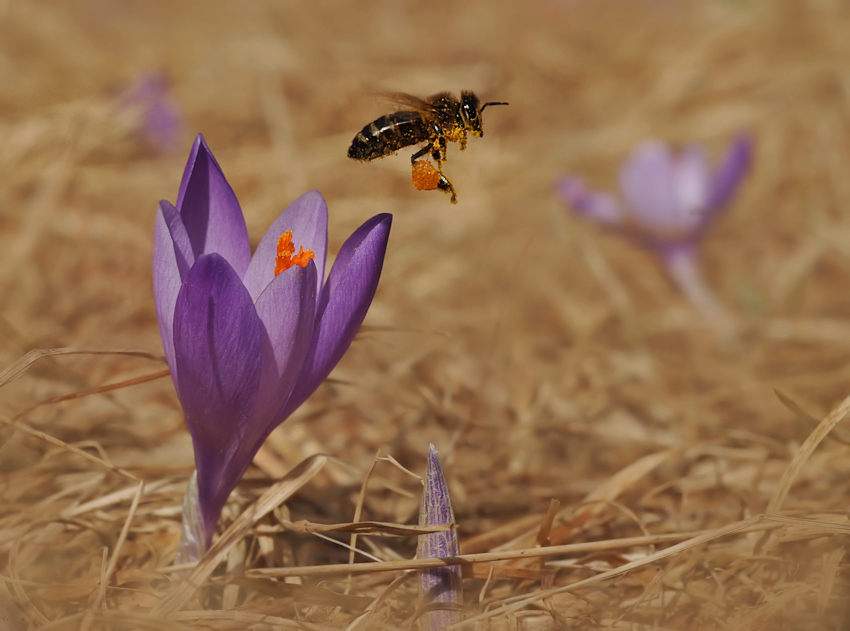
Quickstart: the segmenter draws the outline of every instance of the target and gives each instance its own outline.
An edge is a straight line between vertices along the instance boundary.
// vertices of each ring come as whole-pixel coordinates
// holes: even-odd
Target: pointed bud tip
[[[425,475],[430,475],[431,470],[434,469],[440,470],[441,469],[438,457],[438,453],[436,449],[433,444],[429,444],[429,449],[427,469],[428,473]]]
[[[194,140],[188,163],[193,164],[197,162],[201,153],[211,158],[213,162],[217,165],[217,162],[211,150],[202,133],[198,133]]]
[[[322,203],[326,204],[326,201],[321,193],[317,189],[313,189],[306,192],[300,197],[303,199],[311,203]]]
[[[387,245],[392,222],[392,215],[388,213],[381,213],[368,219],[353,233],[349,239],[353,243],[360,244],[366,239],[370,239],[374,246],[384,251]]]
[[[384,226],[388,231],[392,223],[393,215],[389,213],[380,213],[372,218],[376,225],[379,224]]]
[[[189,162],[193,162],[197,157],[198,152],[202,149],[207,153],[211,153],[203,135],[204,134],[198,133],[195,138],[193,142],[192,147],[190,151],[190,155]]]
[[[439,461],[436,449],[430,445],[424,484],[423,498],[420,513],[420,523],[431,525],[454,523],[454,518],[448,486]]]

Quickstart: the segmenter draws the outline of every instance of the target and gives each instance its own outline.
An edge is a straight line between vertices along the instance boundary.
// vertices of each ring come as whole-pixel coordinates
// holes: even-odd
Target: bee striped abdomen
[[[352,141],[348,151],[348,157],[356,160],[369,161],[394,153],[402,148],[429,140],[430,134],[427,124],[419,112],[411,111],[399,111],[379,118],[363,128]]]

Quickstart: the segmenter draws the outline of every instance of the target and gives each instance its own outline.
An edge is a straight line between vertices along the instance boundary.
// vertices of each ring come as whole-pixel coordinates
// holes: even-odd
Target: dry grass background
[[[329,383],[271,437],[226,509],[222,530],[277,479],[314,453],[332,457],[311,480],[268,516],[245,522],[195,592],[167,567],[176,551],[181,496],[192,465],[191,443],[169,378],[60,401],[56,399],[160,372],[165,365],[144,356],[77,354],[40,357],[0,390],[0,605],[10,629],[404,629],[416,625],[415,578],[402,572],[330,574],[270,578],[265,569],[347,563],[348,534],[305,534],[288,522],[350,523],[370,466],[361,520],[415,522],[420,484],[376,451],[421,475],[429,441],[441,454],[453,494],[463,553],[496,553],[464,568],[468,620],[479,629],[844,629],[850,586],[847,558],[850,431],[838,426],[850,381],[850,12],[841,0],[628,0],[304,3],[78,2],[2,0],[0,4],[0,367],[11,366],[33,348],[132,349],[161,354],[149,279],[153,218],[158,199],[174,199],[192,136],[203,131],[241,201],[254,243],[281,209],[305,190],[319,189],[329,202],[332,253],[353,228],[375,212],[394,212],[393,233],[379,292],[363,330]],[[618,165],[640,140],[703,141],[716,156],[741,128],[756,137],[756,165],[733,206],[710,233],[702,257],[708,277],[737,322],[739,336],[723,343],[676,292],[650,254],[567,214],[551,187],[560,174],[577,171],[599,187],[614,187]],[[512,105],[486,112],[484,139],[472,139],[465,154],[451,147],[446,171],[458,189],[459,203],[411,188],[404,155],[364,166],[344,157],[348,142],[362,125],[386,111],[375,93],[395,89],[420,94],[463,87]],[[117,112],[117,96],[140,72],[164,71],[186,123],[178,152],[159,156],[132,135],[138,112]],[[356,546],[382,561],[413,558],[414,537],[360,536]],[[547,556],[496,561],[543,544]]]

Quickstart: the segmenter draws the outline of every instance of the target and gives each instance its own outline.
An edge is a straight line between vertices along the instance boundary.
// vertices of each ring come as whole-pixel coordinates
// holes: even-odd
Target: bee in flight
[[[460,99],[448,92],[441,92],[423,100],[407,94],[394,94],[391,98],[402,109],[377,119],[364,127],[353,140],[348,150],[348,157],[359,161],[369,161],[389,155],[405,147],[427,143],[411,156],[413,185],[420,190],[440,189],[451,194],[451,202],[456,204],[456,193],[452,183],[442,174],[442,162],[446,160],[447,142],[459,142],[461,150],[465,150],[468,134],[479,137],[483,136],[481,114],[490,105],[508,105],[504,102],[487,102],[482,105],[476,95],[470,91],[462,91]],[[436,164],[436,168],[428,162],[417,160],[429,153]]]

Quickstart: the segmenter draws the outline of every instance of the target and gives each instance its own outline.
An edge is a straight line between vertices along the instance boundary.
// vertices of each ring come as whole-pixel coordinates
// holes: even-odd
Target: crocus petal
[[[189,180],[191,176],[200,150],[202,145],[206,146],[205,140],[202,134],[198,134],[195,139],[182,175],[176,205],[177,209],[182,207]]]
[[[196,139],[186,167],[178,196],[177,207],[190,238],[195,256],[215,252],[223,256],[242,279],[252,258],[246,225],[238,200],[203,138],[200,134]]]
[[[284,418],[300,405],[324,380],[345,352],[359,329],[374,296],[381,272],[392,220],[392,215],[380,214],[368,220],[351,235],[341,248],[322,291],[317,312],[317,318],[311,347],[294,390],[282,413]]]
[[[728,203],[737,189],[751,162],[753,143],[752,138],[748,135],[742,133],[733,143],[712,178],[711,188],[708,203],[710,207],[720,209]]]
[[[448,488],[434,446],[430,446],[419,520],[420,525],[433,526],[455,523]],[[438,603],[448,605],[456,605],[462,603],[462,588],[460,566],[448,566],[422,570],[420,574],[420,599],[422,607]],[[453,527],[451,530],[419,536],[417,557],[421,559],[450,557],[459,555],[457,535]],[[422,627],[424,631],[439,631],[461,621],[461,613],[452,607],[425,612],[422,617]]]
[[[178,377],[174,359],[173,324],[175,303],[183,280],[195,259],[185,227],[177,210],[168,201],[161,201],[156,214],[153,253],[153,284],[155,304],[164,351],[177,389]]]
[[[685,223],[690,219],[695,225],[705,220],[710,185],[711,175],[706,156],[702,148],[696,145],[689,145],[683,149],[674,161],[674,182],[683,215],[682,219]]]
[[[310,347],[314,324],[316,297],[316,267],[311,260],[305,268],[296,265],[284,271],[271,281],[256,302],[256,309],[264,328],[263,343],[263,367],[260,380],[259,393],[254,415],[258,421],[256,431],[263,433],[263,439],[276,425],[277,414],[289,395],[299,374],[307,352]]]
[[[179,396],[194,443],[200,503],[208,542],[212,535],[222,507],[239,478],[234,476],[233,468],[244,470],[242,463],[233,463],[233,452],[254,408],[261,371],[262,343],[262,325],[250,296],[236,272],[221,255],[213,253],[200,256],[188,274],[177,297],[174,319],[174,340],[176,364],[180,380]]]
[[[669,148],[660,142],[650,141],[639,146],[620,170],[620,186],[626,202],[635,216],[635,220],[649,228],[656,227],[668,230],[681,228],[682,208],[677,194],[672,156]]]
[[[588,190],[581,178],[573,176],[568,176],[561,179],[557,184],[557,189],[561,196],[571,207],[576,213],[606,225],[615,225],[620,223],[622,219],[622,212],[619,204],[615,197],[607,193],[601,192],[593,192]]]
[[[306,268],[295,266],[276,276],[260,297],[256,305],[262,328],[262,362],[256,402],[250,419],[231,435],[232,452],[220,465],[221,492],[215,515],[216,521],[226,498],[242,477],[262,444],[271,432],[284,419],[278,413],[290,394],[310,346],[315,312],[315,267],[311,261]]]
[[[292,202],[275,220],[260,241],[244,279],[253,299],[257,298],[274,277],[275,261],[279,236],[288,230],[292,230],[294,244],[313,251],[315,255],[314,261],[317,272],[317,281],[316,295],[320,292],[324,278],[327,253],[328,229],[328,211],[326,202],[318,191],[310,191]]]

